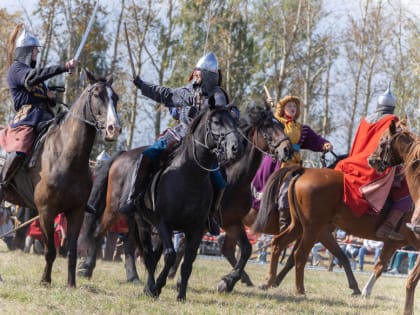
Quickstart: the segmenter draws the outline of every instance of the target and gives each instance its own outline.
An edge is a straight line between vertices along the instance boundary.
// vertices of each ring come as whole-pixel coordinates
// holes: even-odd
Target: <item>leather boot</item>
[[[400,219],[401,219],[405,212],[396,209],[392,209],[385,220],[382,224],[377,230],[376,232],[376,236],[380,238],[387,239],[387,238],[391,240],[400,241],[404,240],[404,236],[394,230]]]
[[[10,152],[12,153],[8,153],[5,163],[2,170],[2,186],[6,188],[9,182],[17,172],[23,163],[26,157],[26,154],[19,152]]]
[[[215,188],[210,214],[207,220],[207,225],[209,233],[217,237],[220,233],[220,227],[216,220],[214,216],[216,213],[220,211],[221,203],[225,189],[226,188]]]
[[[128,215],[132,214],[141,203],[143,203],[143,199],[150,180],[150,178],[153,173],[153,161],[151,157],[142,154],[136,163],[136,167],[131,179],[130,190],[128,198],[125,205],[122,206],[118,211],[123,214]]]
[[[291,221],[290,212],[289,208],[281,208],[279,211],[279,233],[283,232],[288,226],[289,225]]]

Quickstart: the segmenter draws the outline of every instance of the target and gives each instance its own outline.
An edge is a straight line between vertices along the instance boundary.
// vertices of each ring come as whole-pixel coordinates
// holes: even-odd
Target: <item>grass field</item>
[[[139,286],[125,283],[125,272],[121,263],[99,261],[93,277],[90,281],[79,277],[76,289],[68,289],[65,285],[67,277],[67,260],[58,256],[53,269],[53,282],[50,288],[40,287],[39,282],[44,264],[44,257],[33,254],[25,254],[20,251],[8,252],[2,243],[0,247],[0,273],[3,279],[0,283],[0,314],[154,314],[158,315],[167,314],[226,314],[369,314],[402,314],[405,295],[405,277],[383,276],[376,284],[371,298],[352,297],[343,272],[329,272],[323,269],[308,269],[305,274],[306,297],[294,296],[294,274],[290,273],[280,287],[262,291],[255,287],[248,288],[239,283],[232,294],[218,294],[215,289],[220,278],[231,270],[226,260],[199,258],[195,262],[187,293],[187,303],[176,303],[176,291],[175,280],[169,280],[160,297],[155,299],[144,296],[142,292],[146,272],[140,263],[138,269],[142,282]],[[249,263],[246,269],[256,285],[264,279],[267,266],[253,263]],[[370,274],[357,272],[356,276],[361,290]],[[420,314],[420,301],[415,308],[415,313]]]

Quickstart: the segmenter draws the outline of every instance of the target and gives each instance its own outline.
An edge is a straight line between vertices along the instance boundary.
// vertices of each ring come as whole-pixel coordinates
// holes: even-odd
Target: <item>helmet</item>
[[[204,56],[200,58],[195,67],[196,69],[208,71],[215,73],[218,73],[219,68],[217,59],[213,52],[212,54],[212,52],[205,54]]]
[[[395,107],[396,99],[396,97],[392,94],[391,89],[391,83],[390,81],[388,88],[385,93],[378,98],[378,105],[381,106],[386,106]]]
[[[16,40],[16,48],[27,47],[41,47],[41,46],[37,38],[28,32],[27,32],[25,28],[24,27],[22,32]]]

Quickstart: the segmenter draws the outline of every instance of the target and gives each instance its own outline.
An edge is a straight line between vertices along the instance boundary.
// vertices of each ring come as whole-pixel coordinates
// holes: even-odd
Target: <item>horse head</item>
[[[232,116],[231,111],[227,108],[211,108],[204,111],[194,119],[190,127],[191,133],[193,140],[193,151],[197,145],[208,150],[217,157],[219,164],[224,165],[229,162],[235,161],[241,157],[243,153],[243,147],[237,127],[237,120]],[[205,127],[198,127],[202,125]]]
[[[115,141],[121,132],[121,128],[117,114],[117,104],[119,97],[112,88],[113,78],[111,74],[105,78],[99,78],[95,76],[86,69],[85,69],[89,82],[90,83],[82,93],[87,99],[83,109],[74,109],[74,111],[78,111],[78,113],[73,113],[74,116],[82,120],[89,125],[93,126],[96,130],[100,132],[103,138],[107,141]]]
[[[413,141],[413,138],[407,128],[405,119],[397,122],[392,121],[389,127],[381,137],[376,150],[369,156],[368,161],[370,166],[379,172],[384,172],[388,168],[403,163],[403,153],[410,146]]]
[[[273,116],[272,110],[267,105],[263,107],[256,105],[247,107],[247,116],[241,121],[245,122],[241,126],[246,129],[250,129],[248,135],[242,134],[243,137],[254,147],[263,153],[267,154],[274,159],[272,160],[285,161],[291,158],[293,153],[293,149],[292,144],[288,136],[284,132],[284,125]]]

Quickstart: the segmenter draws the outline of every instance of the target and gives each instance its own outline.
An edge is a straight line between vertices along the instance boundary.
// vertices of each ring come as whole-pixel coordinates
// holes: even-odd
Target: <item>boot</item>
[[[2,170],[2,186],[6,188],[9,182],[14,176],[19,169],[26,157],[26,154],[25,154],[21,152],[10,152],[12,153],[8,153],[5,163]]]
[[[404,213],[405,212],[394,209],[388,214],[388,215],[386,219],[382,224],[377,230],[376,232],[376,236],[380,238],[387,239],[387,238],[391,240],[400,241],[404,240],[404,236],[401,234],[395,231],[394,230],[399,221],[402,217]]]
[[[217,237],[220,233],[220,227],[216,220],[214,216],[215,214],[216,213],[220,211],[221,203],[225,189],[226,188],[214,188],[215,190],[212,203],[212,207],[210,213],[210,214],[207,220],[207,225],[209,233]]]
[[[288,226],[290,224],[291,220],[290,216],[290,212],[289,208],[281,208],[279,211],[279,233],[283,232]]]
[[[132,176],[130,190],[128,198],[125,205],[122,206],[119,210],[120,213],[127,215],[133,214],[136,209],[143,201],[144,196],[151,176],[153,172],[153,161],[151,157],[145,155],[141,155],[139,159],[137,160],[135,170]]]

